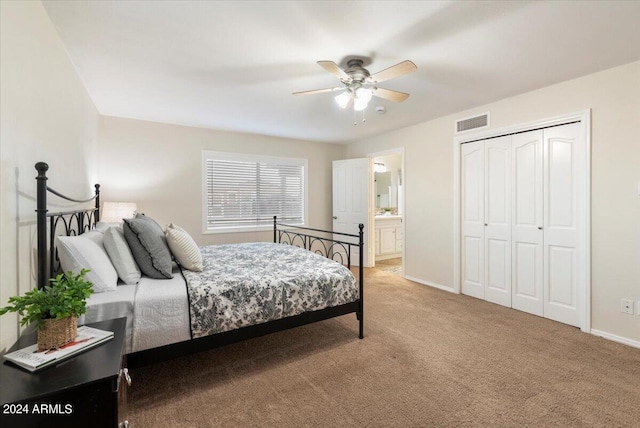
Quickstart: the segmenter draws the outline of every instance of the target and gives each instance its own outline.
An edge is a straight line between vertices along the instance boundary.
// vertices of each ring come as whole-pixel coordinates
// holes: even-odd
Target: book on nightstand
[[[86,326],[85,326],[78,327],[77,336],[74,341],[55,349],[38,352],[36,343],[32,345],[4,355],[4,359],[29,371],[34,372],[76,355],[79,353],[94,347],[113,338],[115,333]]]

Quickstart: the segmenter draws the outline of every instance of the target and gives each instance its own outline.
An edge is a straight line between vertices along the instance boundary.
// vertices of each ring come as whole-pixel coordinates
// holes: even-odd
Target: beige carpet
[[[578,329],[468,297],[452,294],[416,284],[380,270],[369,270],[365,283],[365,340],[357,340],[357,323],[353,314],[179,359],[138,369],[132,372],[134,382],[129,394],[128,416],[134,427],[245,427],[249,426],[282,427],[379,427],[529,426],[534,427],[640,427],[640,350],[582,333]]]

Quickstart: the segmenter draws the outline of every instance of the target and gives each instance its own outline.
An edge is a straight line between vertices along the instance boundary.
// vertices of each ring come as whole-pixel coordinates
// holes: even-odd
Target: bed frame
[[[339,262],[351,269],[351,261],[356,248],[359,263],[358,270],[359,300],[353,302],[297,315],[242,328],[132,353],[127,355],[128,367],[133,368],[155,363],[288,329],[355,312],[359,325],[359,339],[364,338],[363,323],[363,276],[364,226],[360,223],[358,234],[348,234],[279,223],[274,216],[273,223],[273,242],[298,246]],[[54,190],[47,186],[47,173],[49,166],[43,162],[38,162],[35,166],[37,172],[37,282],[39,289],[48,285],[48,279],[54,276],[60,269],[55,240],[58,235],[72,236],[81,234],[93,228],[100,219],[100,185],[96,183],[93,197],[83,200],[70,198]],[[63,212],[49,213],[47,207],[47,191],[65,200],[80,203],[95,201],[95,207]]]

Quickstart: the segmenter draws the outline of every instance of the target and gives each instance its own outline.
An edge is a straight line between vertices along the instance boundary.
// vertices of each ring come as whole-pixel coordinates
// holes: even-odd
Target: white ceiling
[[[539,2],[365,1],[57,1],[43,2],[79,74],[101,114],[200,127],[247,132],[325,142],[346,142],[440,117],[514,95],[640,59],[640,1]],[[402,105],[374,98],[366,112],[366,123],[353,126],[354,112],[339,110],[330,93],[296,97],[292,92],[336,86],[340,82],[315,63],[321,59],[339,63],[349,55],[370,56],[373,62],[366,68],[373,73],[407,59],[415,62],[419,71],[383,83],[382,87],[412,94]],[[378,115],[373,109],[380,104],[387,108],[387,115]]]

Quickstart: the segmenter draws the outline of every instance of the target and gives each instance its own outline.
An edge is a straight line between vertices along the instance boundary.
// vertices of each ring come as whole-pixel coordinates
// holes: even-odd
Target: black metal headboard
[[[56,232],[60,226],[64,227],[63,231],[66,236],[79,235],[94,227],[99,220],[100,212],[99,204],[100,185],[95,183],[95,194],[90,198],[81,200],[68,197],[47,186],[47,178],[46,173],[50,166],[44,162],[39,162],[34,166],[38,172],[37,181],[37,266],[37,282],[38,288],[44,288],[48,283],[48,279],[54,276],[59,267],[55,245]],[[95,200],[95,207],[86,209],[52,213],[48,213],[47,204],[47,192],[51,192],[57,196],[71,202],[86,203]],[[47,237],[47,219],[49,219],[49,234]]]

